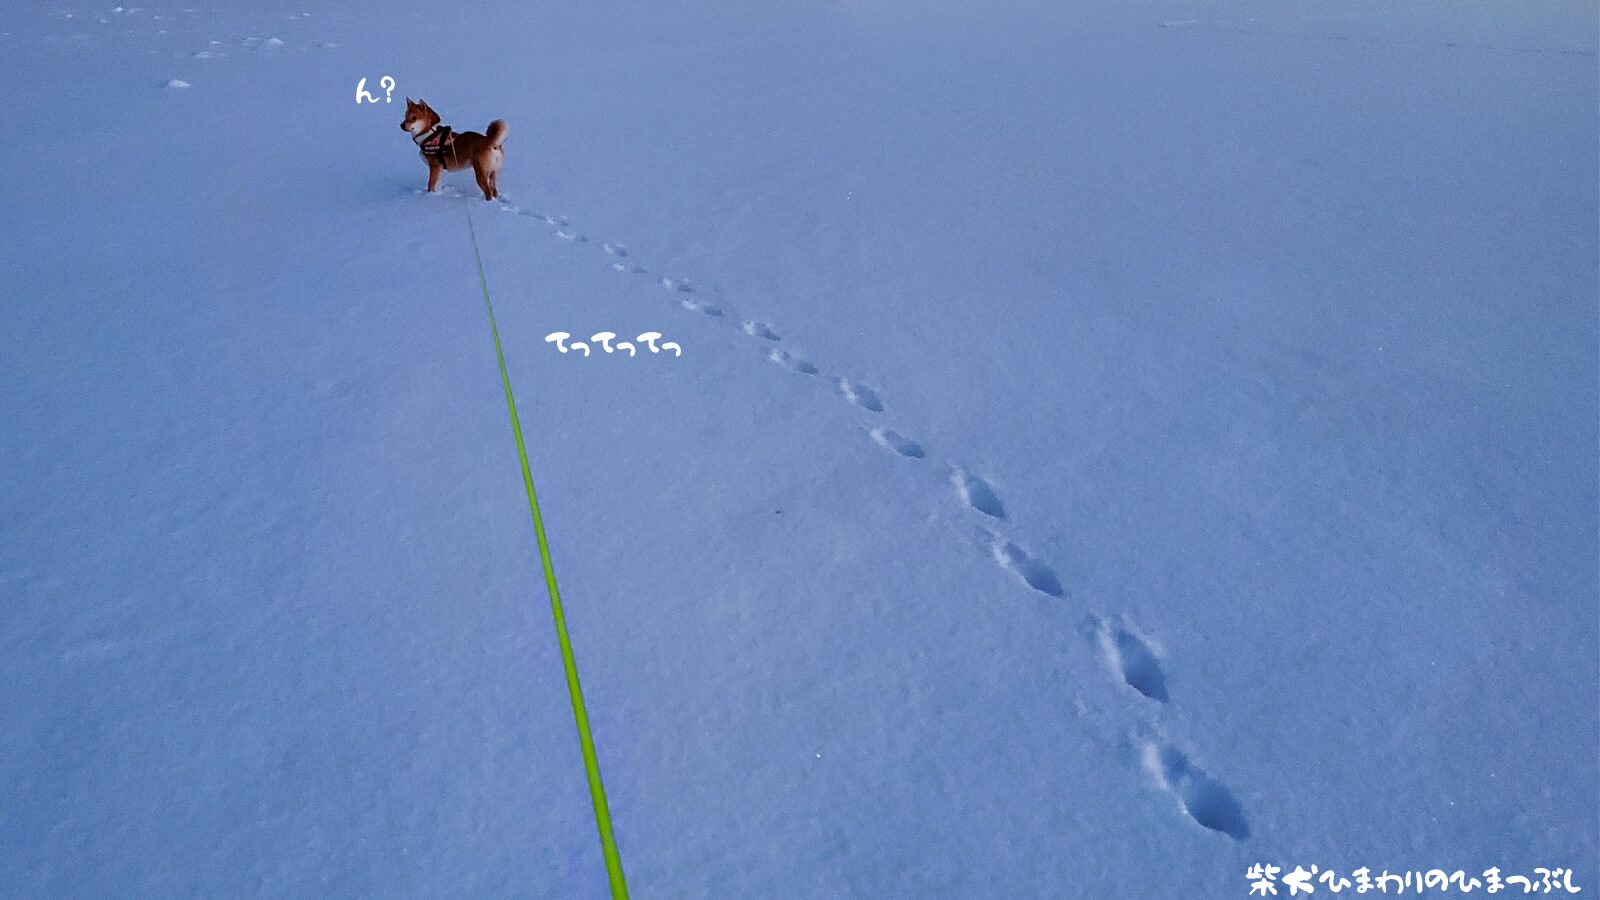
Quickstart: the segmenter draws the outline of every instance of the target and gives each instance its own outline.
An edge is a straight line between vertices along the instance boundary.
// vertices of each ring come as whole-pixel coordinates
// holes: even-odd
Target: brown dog
[[[406,98],[407,108],[401,128],[411,134],[429,168],[428,192],[435,192],[442,170],[459,171],[471,165],[475,173],[477,183],[486,200],[498,198],[497,177],[504,160],[503,143],[507,130],[506,121],[497,119],[490,123],[484,135],[474,132],[453,132],[450,127],[440,125],[441,118],[425,101]]]

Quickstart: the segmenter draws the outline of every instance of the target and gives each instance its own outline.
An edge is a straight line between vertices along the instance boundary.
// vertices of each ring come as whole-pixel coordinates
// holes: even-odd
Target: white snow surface
[[[15,161],[0,198],[0,896],[605,897],[599,845],[468,234],[470,215],[506,348],[629,884],[637,897],[1245,897],[1251,864],[1404,870],[1569,867],[1584,890],[1600,890],[1600,589],[1597,585],[1597,84],[1594,4],[1551,0],[733,3],[162,3],[126,8],[69,2],[0,7],[0,66]],[[426,98],[459,131],[509,121],[501,203],[483,202],[466,172],[433,196],[401,121],[405,96]],[[587,357],[543,341],[557,330],[591,343]],[[635,336],[653,330],[683,352],[651,353]],[[597,331],[639,351],[604,353]]]

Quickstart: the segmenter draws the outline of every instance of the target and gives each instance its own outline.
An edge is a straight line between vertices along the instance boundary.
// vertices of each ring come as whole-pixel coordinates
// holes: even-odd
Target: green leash
[[[477,268],[501,377],[549,596],[569,693],[611,890],[613,900],[626,900],[628,893],[619,853],[614,837],[609,810],[581,688],[578,671],[567,627],[514,398],[469,206],[467,217]]]

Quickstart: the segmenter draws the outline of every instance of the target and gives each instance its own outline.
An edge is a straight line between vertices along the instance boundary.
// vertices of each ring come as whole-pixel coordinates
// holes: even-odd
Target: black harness
[[[454,156],[453,147],[455,136],[450,126],[441,124],[435,126],[430,132],[414,140],[425,158],[436,161],[441,165],[446,165],[447,157],[453,161]]]

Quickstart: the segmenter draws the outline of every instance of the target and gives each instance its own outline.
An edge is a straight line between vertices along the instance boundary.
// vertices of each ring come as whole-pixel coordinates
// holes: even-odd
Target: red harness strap
[[[438,160],[441,164],[445,164],[447,152],[452,154],[453,149],[454,135],[450,126],[446,125],[438,125],[418,144],[424,156],[430,158]]]

